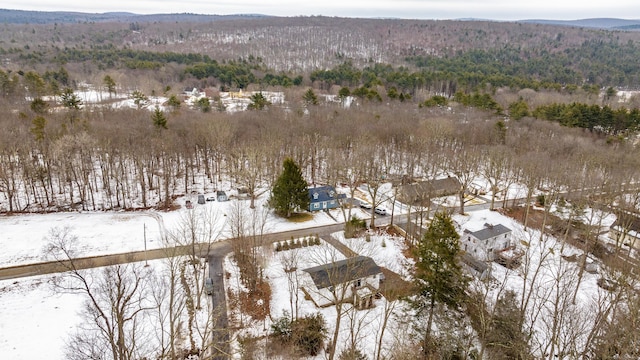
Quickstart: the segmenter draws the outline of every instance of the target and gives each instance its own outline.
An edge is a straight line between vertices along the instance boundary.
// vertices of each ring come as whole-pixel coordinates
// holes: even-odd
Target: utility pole
[[[149,266],[148,263],[147,250],[146,231],[146,223],[143,223],[143,229],[144,247],[145,267]]]

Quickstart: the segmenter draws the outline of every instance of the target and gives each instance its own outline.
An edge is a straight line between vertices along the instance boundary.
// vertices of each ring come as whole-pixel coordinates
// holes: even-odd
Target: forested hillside
[[[166,207],[172,194],[191,192],[188,179],[203,167],[212,181],[234,171],[234,159],[248,150],[279,144],[283,147],[259,152],[259,167],[265,171],[260,180],[272,179],[280,157],[290,154],[307,167],[309,180],[329,181],[330,167],[323,156],[365,146],[385,148],[384,172],[399,175],[424,176],[422,166],[389,160],[391,156],[403,159],[415,146],[409,145],[395,156],[387,152],[405,142],[424,141],[406,136],[436,120],[447,123],[445,134],[453,140],[469,129],[461,123],[469,121],[491,133],[498,125],[502,131],[499,142],[489,135],[479,146],[506,146],[521,124],[513,123],[532,116],[570,127],[584,128],[589,142],[623,144],[640,126],[637,97],[619,98],[617,88],[633,89],[639,86],[640,33],[605,31],[534,24],[449,21],[383,20],[304,17],[296,18],[257,18],[197,23],[156,22],[5,25],[0,28],[0,83],[4,130],[2,188],[5,211],[46,209],[79,201],[85,209],[159,206],[148,201],[150,190],[163,191],[159,198]],[[116,110],[74,103],[73,92],[87,87],[113,94],[118,92],[143,97],[160,94],[172,98],[172,111],[166,114],[168,129],[155,129],[148,111]],[[273,107],[267,112],[231,115],[222,113],[216,90],[285,90],[289,112]],[[215,89],[208,105],[180,106],[181,88]],[[316,93],[355,98],[359,108],[346,109],[339,105],[317,105]],[[185,180],[180,188],[171,178],[178,174]],[[307,139],[316,145],[310,150],[310,144],[287,139]],[[392,117],[398,129],[386,126]],[[52,95],[62,102],[59,109]]]
[[[167,19],[40,24],[1,24],[0,34],[0,211],[9,217],[19,213],[148,210],[148,214],[171,213],[197,193],[205,210],[205,196],[223,188],[251,201],[233,201],[224,216],[231,227],[233,254],[216,273],[216,291],[231,297],[219,309],[234,308],[234,326],[223,329],[234,336],[234,355],[249,357],[258,352],[288,359],[322,353],[330,359],[437,359],[638,358],[637,319],[639,306],[636,275],[640,250],[619,238],[602,244],[606,217],[638,212],[640,101],[640,32],[595,30],[551,25],[478,21],[434,21],[308,17],[286,18],[243,17],[238,19],[183,22]],[[294,314],[293,305],[304,299],[295,252],[278,255],[262,243],[275,202],[269,195],[284,164],[295,177],[297,194],[304,198],[304,185],[331,185],[353,198],[358,190],[369,201],[370,229],[361,239],[368,244],[382,200],[406,212],[389,219],[421,226],[436,218],[421,238],[391,226],[383,236],[394,236],[404,245],[398,278],[407,282],[407,298],[367,292],[368,301],[382,304],[378,352],[360,354],[360,312],[336,299],[333,329],[327,329],[321,316],[304,318]],[[194,249],[202,226],[213,225],[188,209],[181,225],[167,223],[167,239],[189,243],[189,260],[168,252],[170,282],[151,287],[171,300],[148,307],[157,313],[160,348],[139,356],[182,359],[209,353],[194,343],[195,310],[207,310],[213,289],[205,288],[206,266]],[[512,251],[523,260],[502,265],[483,259],[479,267],[497,268],[504,278],[469,281],[461,268],[460,232],[448,214],[430,212],[445,206],[430,191],[400,205],[399,186],[444,179],[455,181],[453,196],[459,220],[468,221],[468,198],[482,194],[486,218],[476,220],[492,229],[486,217],[506,219],[491,210],[513,206],[512,226],[520,230],[502,251]],[[104,337],[99,303],[88,304],[87,330],[71,341],[72,358],[83,358],[79,348],[98,354],[127,348],[124,339],[94,346],[93,340]],[[262,256],[287,263],[278,276],[287,277],[291,313],[270,312],[271,283]],[[132,341],[138,339],[136,323],[137,311],[113,321]],[[386,323],[399,320],[409,329],[393,339],[393,346],[381,343]],[[261,333],[244,336],[240,329],[257,313]],[[602,265],[600,281],[583,273],[596,257]],[[228,269],[237,266],[239,295],[230,290]],[[216,347],[223,342],[204,331],[202,344]],[[354,232],[366,230],[365,222],[354,217],[348,222]],[[340,328],[350,333],[350,348],[338,343]],[[281,247],[300,244],[292,235]],[[278,213],[290,216],[297,203]],[[85,293],[91,294],[91,281],[83,282]],[[105,272],[107,280],[123,277]]]

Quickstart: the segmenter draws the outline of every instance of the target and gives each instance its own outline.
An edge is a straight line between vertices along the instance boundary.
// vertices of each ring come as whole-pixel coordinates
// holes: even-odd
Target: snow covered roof
[[[345,283],[354,280],[381,273],[380,267],[376,264],[372,258],[364,256],[357,256],[334,262],[309,268],[302,270],[309,274],[313,280],[317,288],[320,289]]]
[[[485,223],[483,229],[474,232],[470,232],[466,230],[464,231],[469,233],[473,236],[479,240],[486,240],[503,234],[510,233],[512,230],[503,225],[499,224],[497,225],[493,225]]]

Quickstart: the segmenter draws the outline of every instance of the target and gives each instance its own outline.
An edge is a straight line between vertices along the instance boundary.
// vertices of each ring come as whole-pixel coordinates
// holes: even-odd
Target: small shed
[[[217,190],[219,191],[216,191],[216,199],[219,203],[220,202],[228,201],[228,198],[226,192],[221,190]]]
[[[481,280],[488,279],[491,275],[491,267],[487,262],[476,259],[467,253],[466,253],[461,257],[461,261],[464,269],[466,269],[468,273]]]

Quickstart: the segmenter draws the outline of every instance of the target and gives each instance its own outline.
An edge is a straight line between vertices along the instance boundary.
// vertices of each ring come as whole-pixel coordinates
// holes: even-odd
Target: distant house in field
[[[313,211],[326,210],[336,208],[340,205],[340,200],[346,198],[346,194],[338,194],[333,186],[319,186],[317,187],[308,188],[310,201],[308,210]]]
[[[472,232],[465,229],[460,239],[461,249],[476,259],[484,261],[492,261],[496,259],[496,253],[510,249],[512,246],[511,236],[512,230],[500,224],[493,225],[485,223],[483,228],[477,231]]]
[[[461,188],[461,183],[456,177],[448,177],[446,178],[416,182],[399,186],[397,196],[399,201],[406,204],[414,206],[421,206],[425,207],[429,206],[431,199],[439,197],[457,194]]]
[[[227,193],[221,190],[217,190],[219,191],[216,191],[216,199],[219,203],[220,202],[228,201]]]
[[[635,248],[639,245],[637,240],[640,240],[640,218],[631,214],[623,214],[618,216],[614,223],[610,226],[609,237],[611,239],[619,246],[626,245],[624,246]]]
[[[367,308],[372,306],[374,297],[377,293],[380,286],[380,282],[383,278],[382,270],[371,258],[363,256],[356,256],[339,261],[308,268],[303,270],[308,276],[303,282],[303,290],[314,302],[317,306],[322,307],[331,305],[338,301],[345,301],[352,302],[358,308]]]

